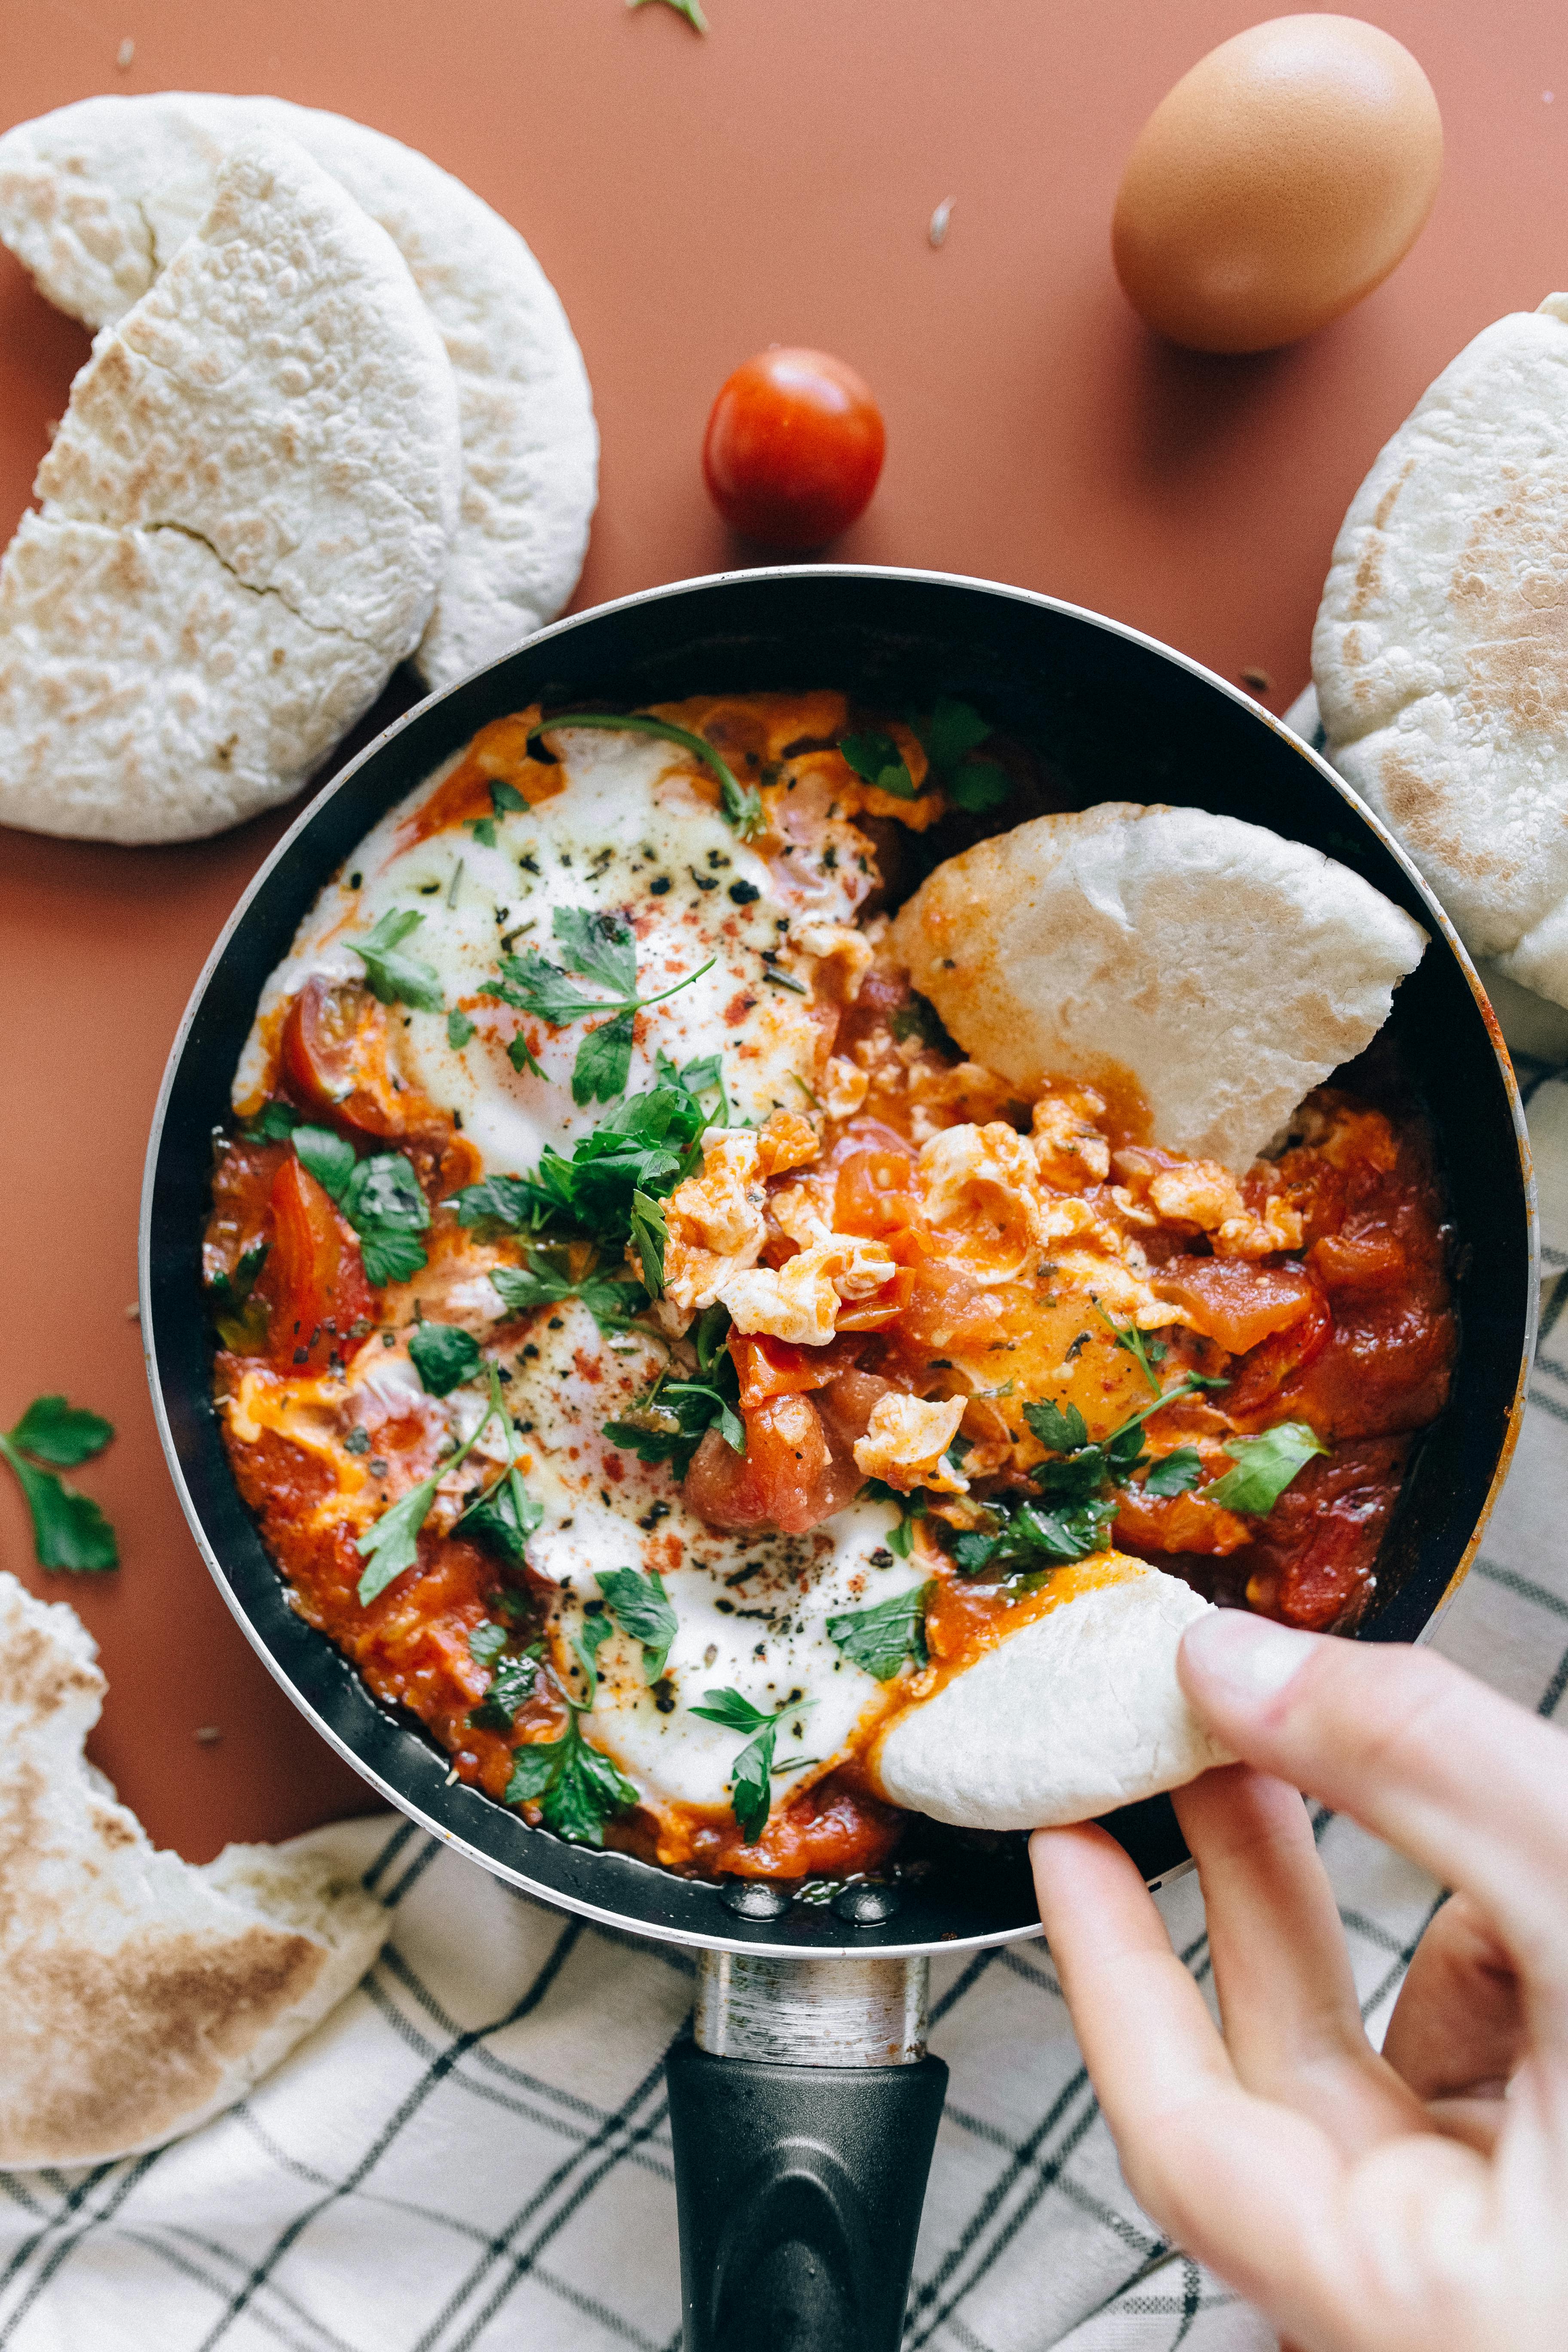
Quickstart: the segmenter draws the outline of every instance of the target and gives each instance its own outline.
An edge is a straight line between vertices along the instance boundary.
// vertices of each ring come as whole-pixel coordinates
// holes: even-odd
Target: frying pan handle
[[[896,2352],[900,2343],[919,2221],[947,2081],[947,2065],[929,2054],[913,2063],[871,2066],[800,2065],[717,2055],[683,2042],[668,2057],[667,2076],[679,2218],[686,2352]]]

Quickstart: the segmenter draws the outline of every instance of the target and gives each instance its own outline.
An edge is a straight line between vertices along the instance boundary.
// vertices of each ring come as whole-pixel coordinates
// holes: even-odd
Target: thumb
[[[1211,1611],[1186,1630],[1177,1661],[1182,1685],[1201,1718],[1238,1757],[1340,1810],[1415,1860],[1447,1885],[1462,1887],[1481,1903],[1504,1936],[1522,1972],[1538,1989],[1558,1992],[1568,2029],[1568,1748],[1562,1734],[1445,1660],[1423,1650],[1299,1633],[1242,1610]]]

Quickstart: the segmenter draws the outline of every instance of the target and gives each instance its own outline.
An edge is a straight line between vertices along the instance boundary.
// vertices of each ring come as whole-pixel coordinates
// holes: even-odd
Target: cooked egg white
[[[659,1050],[679,1065],[721,1051],[733,1119],[763,1122],[776,1108],[802,1109],[821,1034],[806,1006],[816,961],[792,934],[851,919],[855,894],[817,867],[806,908],[713,808],[673,747],[640,737],[580,730],[551,734],[570,775],[566,792],[537,807],[499,814],[493,848],[459,825],[399,849],[398,835],[457,761],[456,758],[382,819],[304,919],[288,958],[268,981],[235,1081],[236,1108],[249,1110],[267,1091],[268,1017],[317,973],[340,981],[364,976],[353,945],[392,910],[411,909],[425,919],[403,945],[437,971],[447,1010],[436,1013],[402,1007],[404,1074],[435,1104],[454,1110],[492,1173],[533,1167],[546,1140],[561,1146],[604,1122],[609,1105],[574,1105],[570,1076],[591,1017],[558,1030],[525,1020],[545,1080],[515,1070],[506,1055],[519,1015],[480,996],[503,951],[531,948],[553,963],[563,961],[551,926],[557,907],[622,912],[637,929],[638,993],[654,996],[714,959],[704,977],[638,1017],[628,1093],[651,1086]],[[448,1043],[447,1012],[467,1012],[477,1034],[460,1049]],[[578,985],[597,1000],[599,988],[584,977]]]
[[[480,997],[503,950],[530,946],[559,963],[551,919],[558,906],[621,911],[637,930],[639,993],[653,994],[714,958],[706,976],[639,1018],[627,1092],[650,1087],[659,1049],[679,1064],[721,1053],[732,1120],[762,1123],[777,1108],[801,1110],[821,1037],[807,1006],[816,961],[796,936],[812,925],[849,922],[860,890],[803,855],[784,880],[735,835],[668,745],[584,729],[551,734],[569,772],[567,791],[539,807],[498,815],[493,848],[458,826],[401,848],[398,837],[456,760],[388,813],[316,903],[266,990],[234,1084],[236,1108],[253,1111],[268,1090],[269,1019],[313,974],[358,981],[363,969],[352,946],[392,909],[413,908],[426,919],[403,943],[440,975],[442,1013],[399,1008],[402,1071],[434,1104],[455,1110],[489,1174],[531,1169],[546,1141],[563,1147],[605,1120],[611,1106],[573,1104],[570,1073],[586,1024],[524,1024],[547,1077],[517,1073],[505,1052],[518,1016]],[[692,1714],[709,1691],[731,1687],[769,1715],[794,1699],[781,1724],[773,1780],[775,1801],[821,1777],[889,1705],[889,1695],[828,1638],[827,1619],[910,1589],[920,1574],[887,1547],[899,1515],[889,1503],[859,1503],[805,1537],[724,1535],[685,1508],[667,1465],[643,1465],[603,1438],[603,1423],[626,1412],[666,1360],[655,1342],[634,1334],[607,1340],[579,1303],[535,1318],[522,1347],[487,1352],[505,1375],[521,1468],[545,1517],[528,1545],[531,1567],[556,1589],[549,1630],[553,1665],[569,1692],[587,1695],[574,1647],[602,1570],[629,1567],[661,1575],[680,1627],[657,1689],[649,1688],[641,1645],[618,1632],[600,1647],[590,1731],[656,1813],[671,1804],[725,1809],[733,1763],[746,1738]],[[414,1404],[459,1440],[477,1429],[487,1402],[479,1384],[438,1401],[423,1396],[402,1340],[386,1349],[376,1334],[345,1372],[367,1427]],[[409,1286],[425,1316],[487,1333],[503,1318],[478,1244],[443,1255]],[[477,1033],[461,1049],[448,1043],[447,1013],[462,1008]],[[492,1424],[471,1460],[504,1461],[505,1441]],[[315,1410],[301,1381],[296,1416],[304,1429]],[[456,1515],[462,1472],[437,1509]]]

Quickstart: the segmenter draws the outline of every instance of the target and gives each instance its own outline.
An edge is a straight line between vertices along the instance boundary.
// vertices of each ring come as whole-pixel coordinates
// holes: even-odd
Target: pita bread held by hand
[[[952,1824],[998,1832],[1073,1823],[1178,1786],[1234,1758],[1208,1735],[1190,1707],[1176,1676],[1176,1654],[1184,1630],[1210,1606],[1181,1580],[1112,1551],[1060,1572],[1040,1597],[1040,1610],[921,1702],[895,1717],[872,1754],[873,1777],[889,1800]]]
[[[938,867],[896,917],[888,943],[963,1050],[1033,1097],[1048,1078],[1131,1074],[1148,1105],[1156,1142],[1243,1171],[1312,1087],[1369,1044],[1388,1015],[1394,984],[1418,964],[1426,939],[1420,927],[1359,877],[1314,850],[1253,824],[1193,809],[1107,803],[1080,813],[1045,816],[983,842]]]
[[[290,796],[376,697],[395,664],[419,641],[443,569],[456,514],[460,460],[455,389],[440,341],[393,244],[300,149],[266,138],[239,148],[219,172],[213,208],[152,289],[97,341],[36,484],[42,511],[26,516],[0,569],[0,821],[40,831],[131,843],[206,835]]]
[[[233,1845],[200,1869],[158,1850],[81,1753],[106,1690],[92,1640],[69,1607],[39,1603],[8,1573],[0,1572],[0,2168],[98,2163],[155,2147],[219,2114],[280,2061],[359,1980],[383,1945],[390,1915],[355,1882],[343,1882],[304,1839],[281,1847]]]
[[[580,573],[596,494],[597,442],[586,372],[559,299],[523,239],[472,191],[422,154],[354,121],[276,99],[169,92],[89,99],[16,127],[0,138],[0,234],[55,305],[96,329],[117,319],[143,294],[206,213],[224,155],[258,130],[294,139],[394,238],[441,334],[458,389],[464,455],[462,509],[436,605],[415,659],[427,684],[437,688],[506,650],[563,609]]]
[[[1474,954],[1497,959],[1507,976],[1568,1007],[1568,294],[1552,294],[1535,313],[1513,313],[1485,328],[1442,373],[1381,453],[1349,509],[1337,541],[1313,637],[1313,667],[1330,759],[1385,820],[1436,892]]]

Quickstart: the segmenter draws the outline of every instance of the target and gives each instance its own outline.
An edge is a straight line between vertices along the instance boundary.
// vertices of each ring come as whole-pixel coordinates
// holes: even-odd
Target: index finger
[[[1479,1901],[1502,1932],[1523,1975],[1568,2018],[1568,1749],[1562,1734],[1441,1658],[1426,1652],[1301,1633],[1239,1610],[1215,1612],[1188,1627],[1179,1655],[1180,1680],[1199,1715],[1245,1759],[1342,1811],[1421,1864],[1446,1885],[1463,1888]]]

